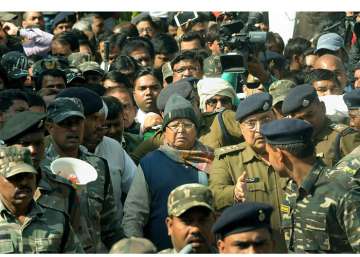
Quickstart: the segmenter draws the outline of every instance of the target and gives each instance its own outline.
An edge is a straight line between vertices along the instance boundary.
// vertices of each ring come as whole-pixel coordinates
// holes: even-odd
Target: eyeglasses
[[[220,102],[222,106],[223,105],[228,105],[232,104],[232,102],[231,98],[227,97],[223,97],[221,98],[217,98],[219,99],[213,98],[209,99],[206,101],[206,105],[209,105],[211,107],[216,107],[217,103]]]
[[[178,123],[173,123],[168,125],[167,127],[171,130],[176,133],[177,132],[182,128],[188,131],[189,130],[193,129],[195,126],[196,125],[191,122],[176,122]]]
[[[247,120],[243,122],[247,128],[248,129],[254,131],[258,128],[260,128],[261,125],[269,122],[273,120],[272,117],[265,117],[261,119],[255,119]]]
[[[183,67],[176,69],[175,69],[172,71],[180,74],[183,73],[187,70],[189,70],[191,72],[195,72],[199,71],[199,68],[198,67],[190,66],[186,66],[188,67]]]

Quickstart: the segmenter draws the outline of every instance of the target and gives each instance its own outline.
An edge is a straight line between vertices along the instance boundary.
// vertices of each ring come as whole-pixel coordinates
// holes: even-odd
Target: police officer
[[[48,107],[46,126],[51,138],[51,142],[45,152],[45,158],[41,165],[50,172],[50,166],[53,161],[61,157],[71,157],[80,159],[89,163],[96,169],[98,175],[96,180],[86,185],[86,193],[79,194],[80,202],[80,212],[81,216],[80,221],[80,225],[82,230],[79,237],[86,252],[107,252],[115,242],[121,239],[123,234],[120,223],[115,214],[117,210],[115,205],[112,184],[110,178],[107,162],[100,158],[85,151],[80,145],[82,143],[84,132],[84,110],[80,99],[76,98],[62,97],[55,99]]]
[[[272,231],[270,223],[270,219],[273,208],[269,205],[261,203],[249,202],[245,202],[229,207],[223,212],[214,225],[212,231],[218,237],[217,246],[220,253],[273,253],[274,243],[272,237]]]
[[[358,131],[360,131],[360,88],[347,93],[343,96],[344,101],[348,108],[348,112],[350,120],[350,127]]]
[[[45,123],[46,113],[41,113],[35,112],[26,111],[17,113],[4,123],[3,127],[0,131],[0,139],[4,141],[7,146],[16,145],[28,148],[30,150],[32,162],[34,167],[39,173],[39,181],[33,198],[41,205],[47,206],[53,208],[58,209],[69,215],[71,224],[75,232],[78,233],[79,223],[79,207],[76,203],[76,194],[75,190],[67,180],[50,172],[45,169],[40,169],[40,162],[44,159],[45,149],[44,136],[45,138]]]
[[[325,106],[323,102],[320,102],[315,90],[312,86],[307,84],[297,86],[290,91],[284,101],[282,107],[282,111],[285,116],[289,116],[293,118],[302,119],[311,123],[314,129],[313,139],[315,143],[317,156],[321,158],[327,166],[331,167],[339,161],[342,157],[351,152],[354,148],[360,144],[360,134],[356,131],[343,124],[334,124],[325,116]]]
[[[281,207],[282,217],[282,223],[289,251],[299,253],[349,253],[360,252],[360,247],[359,243],[360,235],[359,227],[360,223],[360,182],[353,179],[353,174],[338,170],[327,168],[320,159],[316,158],[311,136],[314,128],[307,122],[297,119],[283,119],[264,124],[261,128],[261,132],[267,140],[266,149],[269,155],[269,161],[276,171],[282,176],[291,178],[286,189],[286,197]]]
[[[211,228],[215,221],[215,216],[213,206],[213,199],[212,194],[209,188],[200,184],[193,183],[179,186],[170,192],[168,199],[168,216],[166,219],[167,228],[174,248],[161,251],[160,253],[214,253],[215,249],[211,246],[214,239],[211,232]]]
[[[82,246],[73,231],[66,214],[56,209],[45,207],[41,207],[33,200],[33,196],[36,189],[38,173],[31,164],[31,160],[27,149],[14,146],[9,147],[0,147],[0,154],[1,163],[0,168],[0,253],[83,253]]]
[[[265,141],[259,131],[260,124],[266,123],[274,119],[274,115],[272,111],[272,98],[270,94],[266,93],[259,93],[250,96],[241,101],[236,112],[236,118],[240,123],[240,129],[245,141],[244,143],[221,148],[216,151],[210,174],[209,186],[214,195],[215,207],[218,211],[226,207],[230,206],[235,202],[242,202],[243,200],[259,202],[270,204],[274,209],[274,214],[271,219],[271,223],[274,230],[274,237],[277,242],[276,251],[285,251],[285,243],[280,232],[280,204],[283,198],[282,188],[286,186],[286,179],[281,179],[268,162],[265,147]],[[247,181],[252,183],[245,183]]]

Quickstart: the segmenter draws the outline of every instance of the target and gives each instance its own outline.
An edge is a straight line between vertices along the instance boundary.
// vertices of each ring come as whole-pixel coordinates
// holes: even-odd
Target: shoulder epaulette
[[[239,143],[241,144],[232,145],[219,148],[215,150],[215,156],[217,156],[219,157],[232,152],[241,151],[245,149],[246,147],[247,146],[243,143]]]

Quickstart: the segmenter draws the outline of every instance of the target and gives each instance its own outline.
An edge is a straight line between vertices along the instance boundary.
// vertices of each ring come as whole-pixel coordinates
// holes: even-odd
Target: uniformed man
[[[348,108],[348,112],[350,119],[350,127],[360,132],[360,88],[347,93],[343,96],[344,101]]]
[[[55,160],[61,157],[71,157],[80,159],[89,163],[96,169],[98,175],[96,180],[86,185],[85,193],[79,194],[80,200],[80,212],[81,216],[80,223],[81,230],[79,237],[86,252],[107,252],[113,244],[122,238],[122,231],[120,221],[116,216],[116,208],[114,200],[112,185],[106,161],[85,151],[80,144],[82,143],[84,132],[84,113],[83,106],[79,98],[60,97],[55,99],[48,107],[46,126],[51,138],[51,143],[47,148],[45,154],[45,159],[42,163],[44,169],[50,170],[50,164]]]
[[[274,209],[274,214],[271,219],[271,224],[274,229],[274,238],[277,242],[276,251],[285,251],[285,244],[279,230],[280,228],[280,206],[283,196],[282,188],[286,186],[286,180],[280,178],[269,164],[267,158],[265,147],[265,141],[259,132],[260,128],[260,124],[266,123],[274,119],[274,115],[272,111],[272,98],[270,94],[266,93],[259,93],[250,96],[241,101],[236,112],[236,118],[240,123],[240,129],[245,141],[244,143],[221,148],[216,151],[210,174],[209,186],[214,195],[216,209],[221,210],[231,205],[235,202],[241,202],[245,200],[270,204]],[[244,188],[247,183],[247,189]]]
[[[46,113],[42,113],[25,111],[17,113],[4,123],[3,127],[0,131],[0,139],[4,141],[7,146],[16,145],[28,148],[30,150],[32,162],[34,167],[39,173],[39,180],[34,197],[35,201],[41,205],[47,206],[53,208],[58,209],[69,215],[71,224],[77,234],[79,227],[79,206],[77,202],[75,190],[67,180],[50,172],[45,169],[40,170],[40,162],[44,159],[45,151],[44,141],[45,133],[45,123]]]
[[[0,157],[1,161],[0,170],[0,253],[83,253],[82,247],[78,239],[74,233],[66,214],[56,209],[45,207],[41,207],[32,199],[37,185],[38,173],[31,164],[30,154],[27,149],[14,146],[8,147],[0,147]]]
[[[194,183],[182,185],[176,188],[169,194],[168,201],[168,216],[166,219],[167,228],[174,248],[161,251],[160,253],[213,253],[216,251],[212,246],[214,239],[210,229],[215,221],[215,216],[213,206],[213,198],[210,189],[203,185]]]
[[[272,238],[272,230],[270,224],[270,219],[273,208],[267,204],[250,202],[236,204],[226,209],[217,220],[213,227],[212,231],[218,237],[217,242],[219,253],[230,253],[234,254],[241,253],[272,253],[274,249],[274,242]]]
[[[311,123],[314,129],[313,139],[316,147],[315,147],[317,156],[321,158],[327,166],[331,167],[339,161],[342,157],[351,152],[354,148],[360,144],[360,133],[345,125],[341,124],[334,124],[325,116],[325,107],[324,103],[320,101],[314,88],[308,84],[307,84],[297,86],[290,91],[284,101],[282,107],[282,111],[285,116],[289,116],[293,118],[302,119]]]
[[[360,253],[360,233],[359,229],[360,223],[360,181],[354,179],[352,173],[327,168],[321,160],[316,158],[311,136],[314,128],[308,122],[297,119],[283,119],[264,124],[260,129],[267,142],[266,149],[269,155],[269,161],[280,176],[291,178],[286,189],[286,197],[281,207],[282,217],[282,223],[289,251],[299,253]]]

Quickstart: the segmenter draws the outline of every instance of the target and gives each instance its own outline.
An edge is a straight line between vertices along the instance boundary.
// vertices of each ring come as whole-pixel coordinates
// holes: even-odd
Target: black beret
[[[299,119],[295,119],[285,118],[286,119],[276,120],[266,123],[261,126],[260,132],[265,138],[267,143],[272,145],[302,143],[306,143],[311,141],[313,130],[313,128],[311,124],[305,121]]]
[[[53,21],[52,29],[53,29],[59,24],[63,22],[74,21],[75,21],[75,13],[73,12],[59,12],[55,17]]]
[[[40,128],[44,125],[43,121],[46,117],[46,113],[35,112],[27,111],[23,111],[25,112],[21,112],[17,113],[7,120],[0,131],[0,139],[4,141],[10,140],[19,136],[27,131],[32,131],[32,129]]]
[[[254,94],[247,97],[239,103],[236,113],[236,120],[240,121],[249,116],[253,114],[259,113],[266,112],[270,110],[272,106],[272,96],[268,93],[256,93],[258,94]]]
[[[360,89],[356,89],[352,91],[345,94],[344,94],[343,98],[346,105],[347,105],[348,109],[359,109],[360,107]]]
[[[213,233],[221,235],[223,237],[233,234],[240,233],[253,230],[260,228],[267,228],[271,229],[270,224],[270,220],[273,209],[270,205],[262,203],[252,202],[246,202],[244,203],[236,204],[224,210],[224,211],[213,226],[212,229]]]
[[[67,88],[61,91],[56,97],[57,98],[62,97],[79,98],[83,104],[85,117],[86,116],[95,113],[99,111],[103,108],[103,103],[101,97],[93,91],[89,89],[82,87],[70,87],[72,88]]]
[[[295,87],[291,89],[286,97],[283,102],[282,106],[282,110],[283,114],[288,115],[303,108],[308,107],[315,99],[319,99],[316,92],[312,85],[308,84],[304,84]]]
[[[276,64],[281,66],[285,65],[286,59],[283,55],[276,52],[270,51],[266,51],[265,54],[263,53],[260,54],[260,61],[264,64],[266,64],[270,62],[270,61],[274,61]]]
[[[157,98],[157,107],[160,111],[164,111],[165,107],[166,104],[168,100],[173,94],[177,94],[181,96],[190,101],[194,98],[195,90],[192,83],[187,79],[183,79],[173,83],[169,84],[167,87],[162,89],[158,97]]]

